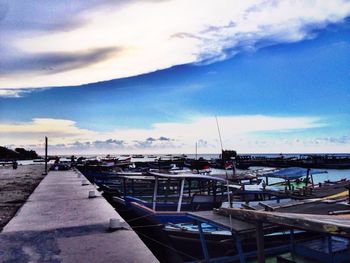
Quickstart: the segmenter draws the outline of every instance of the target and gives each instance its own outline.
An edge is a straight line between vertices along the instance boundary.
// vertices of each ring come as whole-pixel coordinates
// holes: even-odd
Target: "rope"
[[[127,222],[127,223],[135,221],[139,219],[149,217],[147,216],[151,216],[154,214],[149,214],[145,215],[131,219],[125,222]]]
[[[181,254],[188,257],[198,261],[202,261],[201,260],[186,253],[178,250],[170,246],[164,244],[152,238],[145,234],[141,233],[138,231],[134,230],[137,234],[143,236],[148,239],[162,246],[174,251],[175,252],[179,254]]]
[[[159,226],[163,225],[161,224],[157,224],[155,225],[137,226],[132,227],[133,231],[142,236],[149,239],[158,244],[174,251],[179,254],[181,254],[193,259],[200,261],[201,260],[181,251],[175,249],[175,248],[165,245],[154,239],[134,229],[135,228],[142,228]],[[147,214],[149,215],[145,215],[138,217],[134,218],[130,220],[126,221],[127,223],[143,218],[145,218],[152,215],[153,214]]]
[[[152,227],[163,226],[163,224],[156,224],[152,225],[144,225],[136,226],[132,226],[133,230],[135,228],[145,228]]]

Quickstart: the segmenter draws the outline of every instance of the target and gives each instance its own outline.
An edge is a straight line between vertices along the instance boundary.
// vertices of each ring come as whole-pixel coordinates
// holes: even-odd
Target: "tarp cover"
[[[290,167],[288,168],[280,169],[276,171],[270,173],[264,174],[264,176],[280,178],[288,180],[292,180],[300,178],[307,175],[309,169],[297,167]],[[314,174],[327,173],[327,171],[316,170],[310,169],[309,174],[309,175]]]

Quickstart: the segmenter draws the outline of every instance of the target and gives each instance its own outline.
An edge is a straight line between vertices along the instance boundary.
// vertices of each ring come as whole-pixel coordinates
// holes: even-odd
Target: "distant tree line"
[[[39,157],[38,155],[35,151],[31,150],[26,150],[23,148],[15,148],[14,150],[4,147],[0,146],[0,160],[26,160],[35,159]]]

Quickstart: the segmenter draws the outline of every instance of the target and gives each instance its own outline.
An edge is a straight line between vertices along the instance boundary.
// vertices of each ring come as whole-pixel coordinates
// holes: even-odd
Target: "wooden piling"
[[[256,237],[257,249],[258,263],[265,263],[264,243],[264,237],[263,226],[262,222],[257,222],[256,227]]]

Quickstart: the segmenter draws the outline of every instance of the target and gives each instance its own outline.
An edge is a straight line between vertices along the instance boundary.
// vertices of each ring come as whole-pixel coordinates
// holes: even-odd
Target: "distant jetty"
[[[245,169],[253,166],[281,167],[296,167],[309,168],[332,169],[350,169],[350,154],[302,154],[296,157],[286,157],[282,155],[275,157],[262,156],[246,155],[238,155],[236,159],[238,169],[239,168]]]

